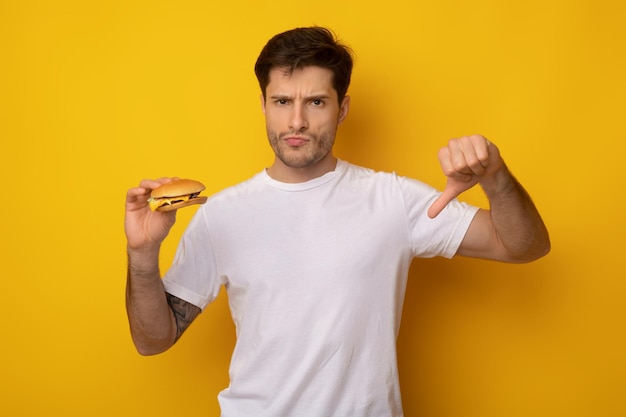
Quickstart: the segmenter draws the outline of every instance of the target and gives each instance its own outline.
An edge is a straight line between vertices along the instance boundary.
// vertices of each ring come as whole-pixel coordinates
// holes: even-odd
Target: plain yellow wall
[[[350,116],[338,135],[337,155],[353,162],[422,179],[440,188],[444,184],[435,153],[450,137],[481,132],[499,145],[510,167],[534,197],[551,231],[554,251],[547,257],[530,265],[505,265],[473,260],[416,260],[411,271],[398,349],[406,417],[623,416],[626,381],[623,239],[626,229],[621,185],[626,147],[625,107],[626,89],[626,7],[623,2],[602,0],[513,2],[392,0],[370,4],[361,0],[273,3],[250,1],[0,1],[0,97],[1,177],[2,337],[0,361],[2,414],[7,416],[218,415],[216,393],[227,384],[227,364],[235,336],[223,294],[171,351],[157,357],[139,357],[130,342],[124,309],[125,247],[122,224],[124,192],[144,177],[176,175],[201,179],[212,193],[246,178],[271,162],[252,66],[260,49],[271,35],[291,27],[315,24],[330,26],[357,51]],[[179,236],[194,210],[185,209],[163,250],[163,269],[170,262]],[[468,202],[485,204],[478,189],[463,196]]]

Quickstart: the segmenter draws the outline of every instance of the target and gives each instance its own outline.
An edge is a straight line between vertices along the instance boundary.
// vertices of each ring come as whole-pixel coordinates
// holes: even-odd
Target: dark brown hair
[[[255,72],[264,98],[266,93],[266,88],[269,83],[269,73],[274,67],[286,68],[291,71],[309,66],[316,66],[328,69],[333,72],[333,86],[337,93],[340,103],[345,96],[349,86],[353,64],[352,51],[349,47],[341,43],[329,29],[315,26],[314,27],[296,28],[276,35],[270,39],[261,52],[255,64]]]

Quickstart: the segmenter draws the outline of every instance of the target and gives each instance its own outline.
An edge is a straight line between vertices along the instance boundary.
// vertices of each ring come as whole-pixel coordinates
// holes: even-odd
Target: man
[[[267,416],[354,417],[402,416],[395,347],[409,265],[414,257],[462,255],[507,262],[529,262],[547,254],[550,245],[547,230],[530,198],[508,170],[495,145],[479,135],[451,140],[438,156],[448,182],[442,194],[418,181],[352,165],[332,155],[336,130],[349,113],[350,97],[346,95],[352,68],[351,52],[326,29],[315,27],[290,30],[271,39],[261,53],[254,68],[260,84],[268,138],[276,157],[272,165],[252,178],[215,195],[199,209],[186,230],[171,268],[161,280],[158,264],[159,248],[175,220],[174,212],[150,212],[147,201],[151,190],[170,179],[145,180],[127,192],[125,226],[129,256],[127,308],[133,340],[140,354],[156,354],[171,347],[200,312],[217,296],[222,286],[226,287],[238,340],[229,369],[231,384],[218,395],[223,417]],[[479,183],[489,199],[490,210],[479,209],[457,201],[457,195]]]

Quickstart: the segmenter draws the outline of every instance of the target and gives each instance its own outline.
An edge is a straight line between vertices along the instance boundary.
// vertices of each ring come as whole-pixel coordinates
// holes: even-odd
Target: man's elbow
[[[509,262],[516,263],[529,263],[535,261],[548,255],[551,250],[551,244],[549,239],[547,236],[539,242],[536,242],[528,247],[524,250],[514,253],[510,253],[510,257]]]
[[[167,351],[175,342],[169,339],[164,339],[158,340],[150,338],[143,337],[139,337],[135,335],[132,335],[132,340],[136,350],[141,356],[153,356]]]
[[[532,261],[534,261],[546,256],[550,253],[551,249],[551,243],[548,237],[546,240],[541,247],[540,247]]]
[[[135,345],[136,351],[142,356],[152,356],[157,355],[164,352],[164,351],[168,349],[156,349],[152,347],[140,346],[136,344]]]
[[[533,261],[539,259],[548,255],[551,250],[551,243],[548,231],[546,229],[544,225],[542,232],[538,233],[540,237],[537,239],[536,248],[536,252]]]

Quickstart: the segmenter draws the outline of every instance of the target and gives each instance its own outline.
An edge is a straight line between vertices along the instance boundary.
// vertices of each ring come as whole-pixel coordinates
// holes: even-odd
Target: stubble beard
[[[289,135],[291,133],[280,134],[268,130],[267,135],[271,146],[277,158],[285,165],[291,168],[306,168],[318,162],[331,152],[334,143],[335,135],[330,131],[319,136],[312,134],[307,134],[308,142],[304,145],[300,147],[292,147],[286,144],[281,137]]]

